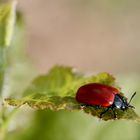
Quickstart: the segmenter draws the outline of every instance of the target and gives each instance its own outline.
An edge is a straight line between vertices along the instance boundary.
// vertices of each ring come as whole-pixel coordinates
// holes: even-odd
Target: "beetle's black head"
[[[127,99],[123,96],[120,94],[115,94],[115,97],[114,102],[112,106],[118,109],[125,110],[130,107],[130,108],[134,108],[134,106],[130,105],[130,103],[135,95],[136,95],[136,91],[131,97],[129,102],[127,102]]]

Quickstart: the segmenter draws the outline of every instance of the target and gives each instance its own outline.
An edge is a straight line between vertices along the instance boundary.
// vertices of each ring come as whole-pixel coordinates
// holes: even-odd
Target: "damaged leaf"
[[[22,98],[21,99],[17,99],[11,98],[6,99],[6,102],[10,105],[19,107],[25,104],[26,104],[33,108],[38,109],[50,109],[54,111],[63,110],[73,111],[78,110],[82,110],[86,113],[90,114],[99,118],[101,113],[102,112],[106,110],[106,107],[91,106],[87,106],[79,103],[75,100],[75,96],[78,89],[81,86],[88,83],[100,83],[112,86],[118,88],[117,84],[115,82],[115,78],[109,74],[107,73],[102,73],[98,74],[95,76],[85,76],[74,71],[71,67],[56,66],[53,68],[45,75],[37,77],[25,91]],[[117,109],[115,110],[117,118],[118,119],[122,119],[133,120],[137,122],[140,122],[140,118],[139,117],[132,108],[130,108],[124,111]],[[113,111],[110,109],[109,111],[102,116],[102,119],[106,121],[106,120],[110,120],[114,119]]]

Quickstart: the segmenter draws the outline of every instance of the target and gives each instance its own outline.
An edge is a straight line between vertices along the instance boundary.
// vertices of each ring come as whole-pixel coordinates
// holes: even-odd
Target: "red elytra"
[[[76,100],[81,103],[83,103],[87,105],[93,105],[102,106],[106,107],[112,105],[114,101],[115,95],[115,94],[119,94],[120,92],[119,90],[113,87],[97,83],[91,83],[80,87],[77,92],[76,96]]]

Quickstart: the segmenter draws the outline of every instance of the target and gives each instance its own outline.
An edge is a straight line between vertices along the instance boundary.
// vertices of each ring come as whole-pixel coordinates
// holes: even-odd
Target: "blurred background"
[[[34,66],[30,74],[37,70],[39,74],[46,73],[50,68],[56,64],[60,64],[75,67],[80,71],[86,73],[91,73],[108,72],[112,74],[116,77],[119,84],[122,88],[122,90],[128,98],[137,90],[137,94],[132,103],[136,108],[136,112],[140,113],[139,105],[140,93],[140,67],[139,63],[140,55],[140,15],[139,17],[140,9],[140,2],[137,0],[132,1],[130,0],[108,0],[104,1],[98,0],[33,0],[24,1],[20,0],[18,6],[24,15],[26,26],[26,52],[30,58]],[[27,108],[20,111],[13,122],[11,122],[11,126],[17,126],[9,128],[9,134],[7,137],[8,140],[52,140],[118,140],[140,140],[140,125],[130,121],[114,121],[104,122],[82,112],[71,112],[61,111],[55,112],[47,110],[43,111],[37,111]]]
[[[19,5],[20,9],[24,12],[27,29],[27,35],[28,41],[27,45],[28,47],[28,51],[34,63],[39,71],[44,73],[51,67],[55,64],[61,64],[68,65],[76,67],[82,71],[89,71],[100,72],[105,71],[113,73],[120,73],[139,72],[140,66],[138,63],[140,56],[139,57],[140,49],[140,27],[140,15],[139,17],[140,9],[140,1],[122,0],[108,0],[104,1],[100,0],[33,0],[35,1],[29,0],[27,1],[19,1]]]

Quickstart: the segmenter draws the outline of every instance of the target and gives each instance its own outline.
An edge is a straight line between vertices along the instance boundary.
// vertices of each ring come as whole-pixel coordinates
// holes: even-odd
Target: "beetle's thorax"
[[[129,106],[129,105],[126,99],[119,94],[116,94],[114,100],[113,104],[111,105],[114,107],[118,109],[126,110]]]

